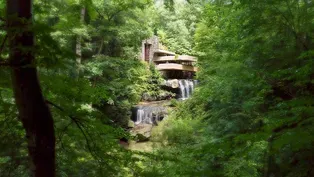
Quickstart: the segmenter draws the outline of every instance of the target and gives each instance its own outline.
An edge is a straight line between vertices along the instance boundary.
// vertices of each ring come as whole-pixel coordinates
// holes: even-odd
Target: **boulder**
[[[141,124],[137,126],[136,126],[131,130],[131,134],[136,137],[138,143],[139,142],[144,142],[149,140],[151,136],[151,133],[153,126],[152,124]]]
[[[147,93],[144,93],[142,96],[142,100],[149,101],[156,101],[157,100],[156,96],[153,96]]]
[[[137,142],[144,142],[149,141],[150,136],[146,136],[142,134],[137,134],[136,136]]]
[[[135,124],[132,120],[128,120],[128,128],[134,128],[135,126]]]
[[[162,92],[158,95],[158,100],[166,100],[170,99],[176,95],[170,92],[164,91]]]
[[[178,79],[172,79],[170,80],[165,80],[163,84],[164,85],[168,87],[175,88],[179,88],[179,83]]]

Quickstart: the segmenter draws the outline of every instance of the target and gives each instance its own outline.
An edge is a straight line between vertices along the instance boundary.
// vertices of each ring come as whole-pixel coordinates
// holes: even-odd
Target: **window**
[[[149,63],[150,57],[150,52],[151,44],[145,44],[145,61],[148,61]]]

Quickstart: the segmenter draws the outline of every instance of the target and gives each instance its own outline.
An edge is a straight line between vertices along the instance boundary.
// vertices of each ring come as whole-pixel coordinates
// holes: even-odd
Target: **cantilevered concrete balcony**
[[[158,49],[154,52],[161,55],[168,55],[175,56],[175,53],[169,51]]]
[[[175,70],[186,71],[197,72],[197,67],[186,65],[179,64],[173,63],[162,63],[164,64],[159,64],[156,66],[158,70],[162,71],[167,70]]]
[[[195,62],[197,61],[195,57],[190,56],[186,55],[181,55],[179,56],[159,56],[154,58],[154,62],[158,63],[169,62],[167,61],[171,62],[175,61],[176,62]]]

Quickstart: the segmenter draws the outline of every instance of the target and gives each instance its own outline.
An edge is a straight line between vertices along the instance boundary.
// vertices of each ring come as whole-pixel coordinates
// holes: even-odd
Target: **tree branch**
[[[115,12],[115,13],[108,15],[108,21],[110,21],[117,15],[125,10],[126,9],[120,9]]]
[[[4,38],[0,47],[0,56],[4,48],[5,43],[8,37],[7,33]]]
[[[8,62],[5,62],[1,61],[2,60],[4,59],[1,57],[1,54],[4,48],[5,43],[8,37],[8,35],[6,34],[1,44],[0,49],[0,63],[0,67],[3,66],[9,67],[13,65],[12,64]]]
[[[84,126],[83,125],[80,121],[81,120],[71,115],[69,115],[67,116],[73,121],[65,127],[65,128],[69,127],[71,124],[73,122],[74,122],[79,129],[83,135],[85,139],[88,151],[92,155],[94,159],[98,161],[99,164],[104,163],[110,168],[113,170],[111,166],[105,161],[103,161],[103,158],[99,157],[101,155],[98,155],[96,151],[91,149],[93,148],[91,146],[90,140],[92,140],[92,136],[90,135],[88,131],[84,130]],[[59,106],[52,102],[48,100],[45,100],[46,104],[48,104],[54,107],[63,112],[67,112],[60,106]],[[60,136],[59,138],[61,138]],[[95,147],[95,144],[94,145]]]
[[[83,135],[85,139],[89,153],[90,152],[94,157],[92,149],[90,145],[89,139],[85,132],[81,122],[80,122],[78,118],[74,117],[75,116],[68,115],[68,116],[72,121],[73,122],[74,122],[79,129]],[[46,103],[53,106],[54,107],[63,112],[66,112],[63,108],[48,100],[46,100]],[[72,124],[68,124],[65,128],[69,127]]]

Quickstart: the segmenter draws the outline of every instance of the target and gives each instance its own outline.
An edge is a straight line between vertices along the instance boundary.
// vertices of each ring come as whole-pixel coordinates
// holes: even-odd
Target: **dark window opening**
[[[151,44],[145,44],[145,61],[148,61],[149,63],[150,56],[150,52]]]

